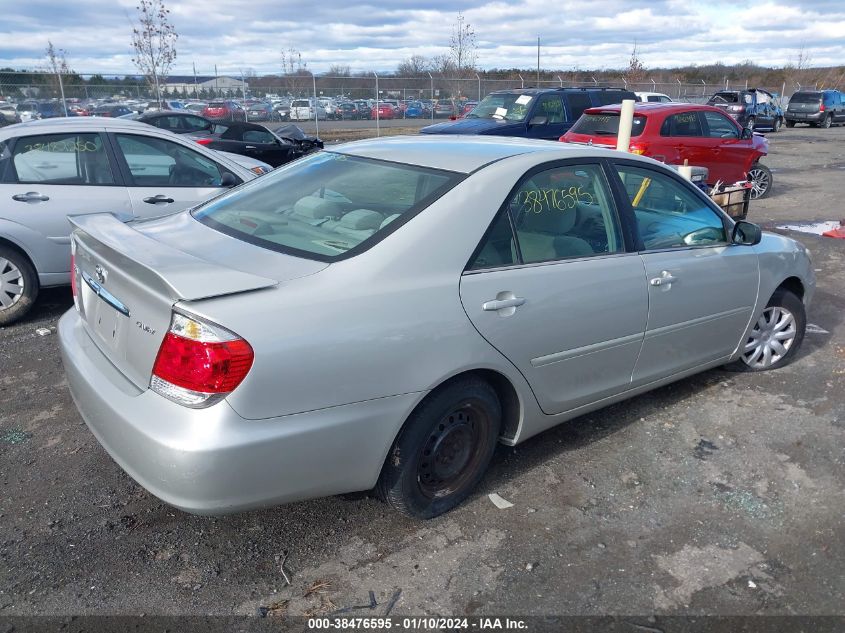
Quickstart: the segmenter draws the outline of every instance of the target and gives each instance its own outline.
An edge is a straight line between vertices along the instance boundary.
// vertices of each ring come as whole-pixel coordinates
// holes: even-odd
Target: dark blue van
[[[633,92],[617,88],[599,87],[582,87],[584,88],[526,89],[495,91],[489,94],[470,112],[461,119],[439,123],[422,128],[421,134],[458,134],[507,136],[557,140],[568,130],[587,108],[620,103],[625,99],[638,100]]]

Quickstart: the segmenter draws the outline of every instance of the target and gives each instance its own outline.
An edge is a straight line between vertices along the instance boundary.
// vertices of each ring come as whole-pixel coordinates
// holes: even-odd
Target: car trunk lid
[[[102,214],[73,217],[74,280],[77,290],[76,305],[89,336],[115,367],[137,387],[145,389],[149,386],[152,368],[161,343],[169,327],[175,303],[272,288],[284,280],[310,274],[324,268],[326,264],[280,255],[290,266],[265,267],[275,278],[237,269],[224,259],[214,261],[197,253],[184,250],[181,244],[191,244],[193,249],[208,245],[210,237],[203,240],[203,231],[210,231],[184,213],[174,222],[165,218],[147,223],[124,224],[109,214]],[[239,248],[263,250],[222,235],[233,243],[226,249],[232,259],[243,260],[244,254]],[[200,228],[197,239],[192,239],[191,225],[184,224],[186,217]],[[170,242],[158,238],[167,232]]]

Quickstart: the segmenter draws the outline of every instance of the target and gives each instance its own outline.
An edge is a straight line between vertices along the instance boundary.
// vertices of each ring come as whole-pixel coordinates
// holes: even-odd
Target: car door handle
[[[157,194],[159,195],[148,197],[143,199],[144,202],[150,204],[158,204],[160,203],[169,204],[174,202],[174,199],[166,196],[163,194]]]
[[[677,280],[677,278],[667,271],[662,271],[661,276],[650,279],[650,284],[653,286],[660,286],[669,285]]]
[[[256,146],[252,145],[247,145],[246,144],[245,149],[249,150],[253,150],[257,149]]]
[[[28,192],[24,194],[17,194],[12,196],[12,200],[23,202],[45,202],[49,200],[48,196],[41,194],[37,192]]]
[[[485,311],[496,311],[508,308],[514,308],[523,305],[526,300],[520,297],[514,297],[514,298],[495,300],[488,301],[482,304],[482,309]]]

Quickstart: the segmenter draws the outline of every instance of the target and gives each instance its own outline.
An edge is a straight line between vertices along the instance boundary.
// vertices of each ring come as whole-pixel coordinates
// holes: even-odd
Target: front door
[[[617,171],[628,196],[642,242],[641,259],[646,273],[648,297],[648,318],[642,349],[633,374],[633,386],[642,385],[709,362],[728,358],[738,346],[755,307],[759,278],[758,259],[753,247],[729,244],[725,221],[689,183],[665,173],[629,164],[617,164]]]
[[[718,181],[729,184],[746,179],[746,170],[753,147],[751,139],[741,139],[742,128],[730,117],[720,112],[710,111],[701,111],[703,136],[698,140],[691,164],[707,167],[709,171],[708,182],[713,183]]]
[[[68,273],[70,269],[70,234],[72,229],[67,216],[108,212],[126,221],[133,218],[130,200],[126,188],[119,183],[105,147],[104,138],[100,133],[81,133],[71,132],[59,134],[23,135],[8,140],[4,149],[0,143],[0,150],[10,160],[0,160],[2,181],[0,185],[0,218],[30,230],[30,241],[25,245],[33,257],[39,274]]]
[[[534,108],[528,123],[527,137],[557,141],[568,129],[563,103],[560,95],[555,93],[542,94]],[[545,123],[532,124],[530,120],[538,120],[537,116],[545,119]]]
[[[138,217],[154,217],[182,210],[223,191],[222,176],[226,170],[212,160],[180,143],[154,136],[119,133],[114,135],[116,152],[122,161],[134,213]]]
[[[638,254],[625,252],[616,212],[602,168],[599,164],[561,164],[528,173],[498,216],[461,279],[460,292],[464,309],[479,332],[520,370],[532,388],[544,413],[551,414],[563,412],[626,390],[642,343],[647,313],[647,293],[643,264]]]

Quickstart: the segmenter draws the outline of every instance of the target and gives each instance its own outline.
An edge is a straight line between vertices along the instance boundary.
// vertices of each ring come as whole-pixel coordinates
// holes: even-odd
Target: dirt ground
[[[28,320],[0,330],[0,616],[43,614],[321,614],[376,601],[376,608],[354,612],[364,615],[402,614],[585,614],[845,614],[845,452],[845,241],[790,232],[811,249],[819,285],[807,319],[813,324],[798,361],[783,370],[755,375],[711,371],[573,421],[514,448],[501,447],[476,494],[456,511],[426,523],[400,517],[372,497],[329,498],[220,518],[193,517],[165,505],[138,486],[107,456],[77,414],[66,387],[55,335],[38,336],[36,328],[51,328],[70,305],[69,290],[45,291]],[[772,196],[752,204],[749,218],[770,228],[781,222],[845,219],[845,127],[819,131],[800,127],[769,135],[775,183]],[[500,510],[486,496],[493,491],[515,504]]]

